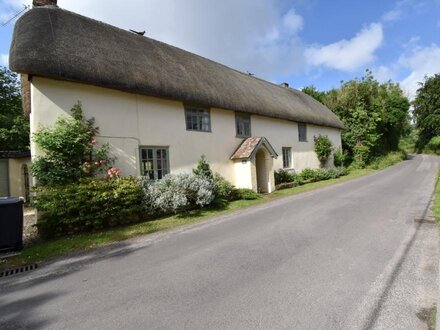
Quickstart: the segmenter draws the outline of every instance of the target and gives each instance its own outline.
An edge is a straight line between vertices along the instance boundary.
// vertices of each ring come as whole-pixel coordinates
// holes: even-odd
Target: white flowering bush
[[[177,175],[168,175],[158,181],[150,181],[146,179],[141,179],[141,183],[143,188],[144,199],[143,204],[149,214],[162,214],[175,213],[196,208],[201,208],[210,204],[215,199],[215,187],[213,181],[207,178],[198,176],[193,174],[179,174]]]

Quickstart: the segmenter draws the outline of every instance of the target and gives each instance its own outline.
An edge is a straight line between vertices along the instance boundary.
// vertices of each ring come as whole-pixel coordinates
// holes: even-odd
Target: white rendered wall
[[[182,102],[165,100],[157,98],[122,92],[110,89],[37,77],[33,77],[31,87],[32,112],[31,117],[31,133],[41,126],[52,126],[59,115],[70,116],[70,110],[77,101],[81,101],[86,118],[95,117],[97,125],[100,129],[98,142],[102,143],[109,142],[112,153],[118,158],[116,164],[122,171],[123,175],[140,175],[139,146],[161,146],[169,148],[171,173],[190,172],[202,154],[206,156],[211,168],[239,187],[248,187],[252,173],[245,174],[245,169],[251,167],[251,161],[245,167],[241,162],[235,163],[229,159],[243,139],[235,137],[235,115],[233,111],[218,109],[211,109],[211,132],[186,131],[184,108]],[[313,150],[313,135],[323,134],[329,136],[335,146],[340,147],[340,131],[336,129],[307,125],[308,142],[298,142],[298,134],[297,123],[284,120],[252,115],[251,120],[252,136],[265,136],[280,156],[274,160],[274,170],[282,167],[282,147],[292,147],[293,155],[293,166],[297,171],[307,167],[318,167],[319,163]],[[40,154],[32,142],[31,151],[33,156]]]

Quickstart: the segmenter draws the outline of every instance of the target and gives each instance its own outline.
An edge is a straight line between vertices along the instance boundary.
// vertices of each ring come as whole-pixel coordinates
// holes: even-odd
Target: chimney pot
[[[33,0],[33,7],[51,6],[57,6],[57,0]]]

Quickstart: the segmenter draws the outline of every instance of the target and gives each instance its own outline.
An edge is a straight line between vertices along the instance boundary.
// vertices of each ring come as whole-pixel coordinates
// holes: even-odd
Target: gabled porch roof
[[[245,160],[252,158],[260,147],[260,146],[264,146],[268,151],[272,157],[276,159],[278,156],[274,149],[269,142],[265,137],[249,137],[244,139],[238,147],[230,158],[232,160]]]

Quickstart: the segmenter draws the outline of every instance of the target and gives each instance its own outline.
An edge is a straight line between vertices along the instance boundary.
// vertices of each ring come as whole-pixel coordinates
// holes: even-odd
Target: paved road
[[[173,232],[139,239],[55,262],[33,272],[0,280],[0,328],[91,329],[375,329],[424,329],[424,310],[431,308],[437,295],[438,233],[434,224],[413,221],[430,217],[427,208],[432,195],[439,159],[429,156],[417,156],[391,168],[356,180],[291,197]]]

